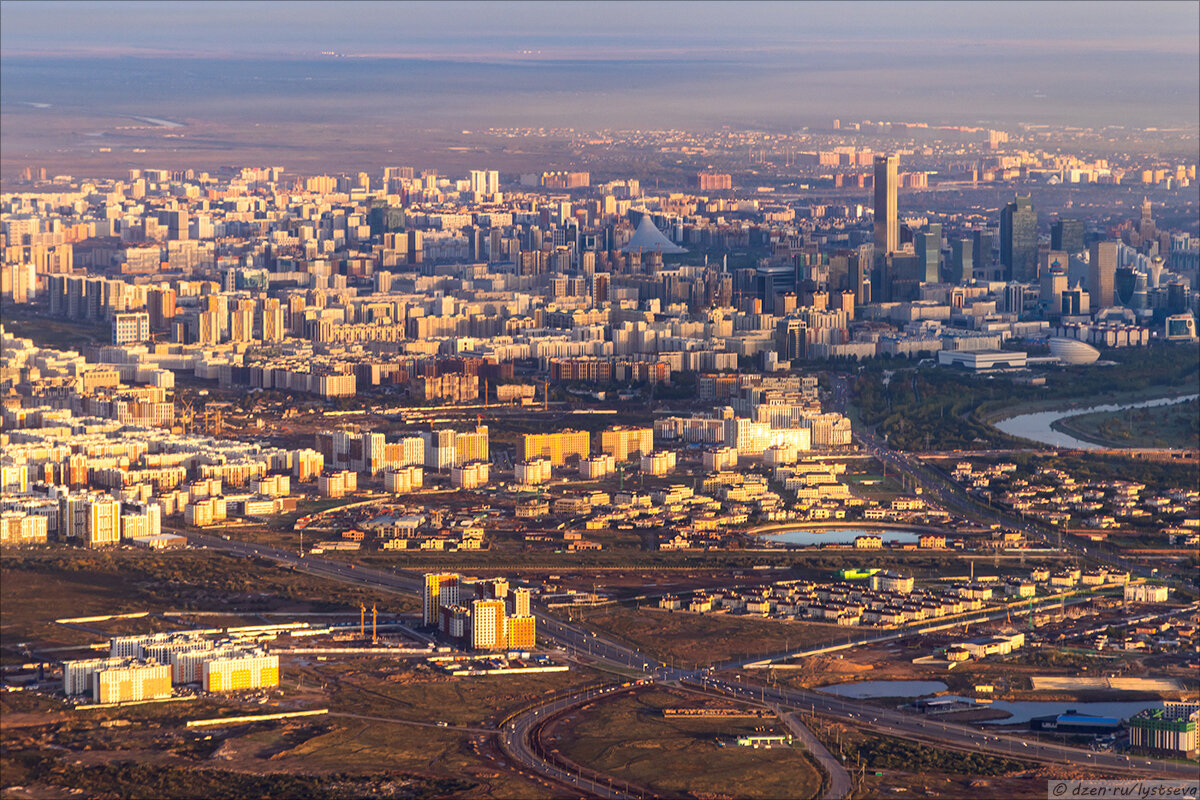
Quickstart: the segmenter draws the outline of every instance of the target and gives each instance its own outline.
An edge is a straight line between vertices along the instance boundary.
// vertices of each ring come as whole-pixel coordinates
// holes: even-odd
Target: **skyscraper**
[[[1117,262],[1117,242],[1097,242],[1092,244],[1089,256],[1087,289],[1090,297],[1092,307],[1098,309],[1110,307],[1114,304],[1114,293]]]
[[[915,233],[914,238],[915,251],[919,262],[917,279],[927,283],[936,283],[940,281],[940,262],[942,238],[942,225],[938,223],[931,223],[926,230]]]
[[[971,281],[974,276],[973,243],[972,239],[961,238],[951,241],[951,260],[950,269],[952,282],[958,284],[965,284]]]
[[[1082,220],[1066,217],[1060,217],[1051,224],[1051,250],[1062,251],[1069,253],[1078,253],[1084,250],[1084,228]]]
[[[1029,196],[1018,196],[1002,210],[1000,222],[1000,259],[1005,271],[1005,277],[1010,281],[1028,282],[1035,281],[1037,277],[1037,217]]]
[[[974,266],[982,280],[990,281],[995,279],[994,271],[995,229],[978,229],[973,232],[973,244],[972,257]]]
[[[874,161],[874,241],[877,254],[882,255],[896,251],[899,243],[897,195],[898,173],[898,156],[875,156]]]

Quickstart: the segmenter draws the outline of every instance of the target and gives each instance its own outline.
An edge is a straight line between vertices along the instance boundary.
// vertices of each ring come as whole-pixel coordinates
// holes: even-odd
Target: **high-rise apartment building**
[[[507,645],[505,618],[505,602],[499,599],[480,599],[473,602],[471,608],[472,647],[475,649],[494,650],[504,649]]]
[[[112,344],[117,345],[147,341],[150,337],[150,316],[148,312],[129,312],[116,314],[113,319]]]
[[[612,455],[616,461],[625,461],[636,458],[649,453],[653,450],[653,428],[637,428],[618,426],[601,432],[601,452]]]
[[[1030,196],[1018,196],[1001,211],[1000,228],[1000,260],[1008,280],[1022,282],[1032,282],[1037,280],[1037,217]]]
[[[898,213],[898,156],[874,156],[874,241],[877,253],[884,254],[895,251],[899,244]]]
[[[523,460],[528,461],[535,458],[548,458],[553,466],[562,466],[569,460],[577,458],[586,458],[590,453],[590,437],[587,432],[566,430],[558,433],[526,434],[523,438]]]
[[[1114,294],[1118,247],[1117,242],[1097,242],[1092,244],[1089,255],[1087,291],[1090,297],[1092,308],[1099,309],[1114,305]]]
[[[470,170],[470,185],[472,193],[478,198],[485,196],[493,196],[499,192],[499,173],[495,170]]]
[[[429,573],[424,576],[423,607],[423,622],[427,625],[437,625],[439,618],[439,606],[453,606],[459,604],[459,575],[451,573],[439,574]]]

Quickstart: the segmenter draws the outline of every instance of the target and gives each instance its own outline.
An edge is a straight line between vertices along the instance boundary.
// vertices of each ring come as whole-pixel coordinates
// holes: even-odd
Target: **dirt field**
[[[657,689],[649,689],[574,713],[550,731],[546,742],[574,761],[646,787],[665,797],[724,798],[809,798],[818,795],[822,776],[799,748],[750,749],[733,745],[721,747],[717,742],[748,734],[787,732],[775,719],[667,719],[660,714],[663,707],[696,706],[697,696],[685,692]]]
[[[635,610],[620,608],[588,613],[583,620],[587,626],[632,644],[660,660],[674,659],[682,664],[711,664],[746,656],[780,652],[787,648],[818,644],[844,639],[846,628],[818,623],[776,621],[720,614],[704,615],[648,609]]]

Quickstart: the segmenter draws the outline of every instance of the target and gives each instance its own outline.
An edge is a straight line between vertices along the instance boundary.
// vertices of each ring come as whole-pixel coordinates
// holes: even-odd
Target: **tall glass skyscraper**
[[[897,251],[899,244],[898,215],[897,199],[898,195],[898,156],[874,156],[874,240],[876,255],[883,255]]]
[[[1032,282],[1037,280],[1037,218],[1030,196],[1017,196],[1013,203],[1008,204],[1001,212],[1000,227],[1000,259],[1005,271],[1007,281]]]

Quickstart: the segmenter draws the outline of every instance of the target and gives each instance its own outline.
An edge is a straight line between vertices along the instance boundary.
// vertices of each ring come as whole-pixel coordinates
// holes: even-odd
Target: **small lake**
[[[826,686],[816,690],[820,692],[853,699],[862,699],[884,697],[914,698],[934,694],[947,689],[947,685],[940,681],[866,681]]]
[[[994,725],[1004,725],[1025,724],[1035,717],[1064,714],[1072,710],[1082,715],[1127,719],[1147,708],[1164,708],[1164,702],[1146,700],[1142,701],[1110,702],[1048,701],[997,701],[979,706],[1009,712],[1012,716],[1008,718],[986,721],[981,724]],[[956,698],[970,702],[971,698]]]
[[[885,545],[892,541],[904,544],[917,543],[921,534],[913,531],[884,529],[865,529],[843,528],[841,529],[806,529],[764,534],[764,541],[778,542],[790,545],[805,546],[817,546],[827,544],[852,544],[856,537],[869,534],[881,536]]]
[[[1072,409],[1025,414],[998,421],[992,426],[1009,435],[1043,443],[1051,446],[1078,449],[1103,449],[1101,445],[1081,440],[1051,428],[1051,424],[1059,420],[1096,412],[1111,412],[1137,408],[1144,408],[1175,404],[1196,399],[1200,395],[1193,394],[1182,396],[1150,400],[1136,403],[1100,405],[1081,409]]]

